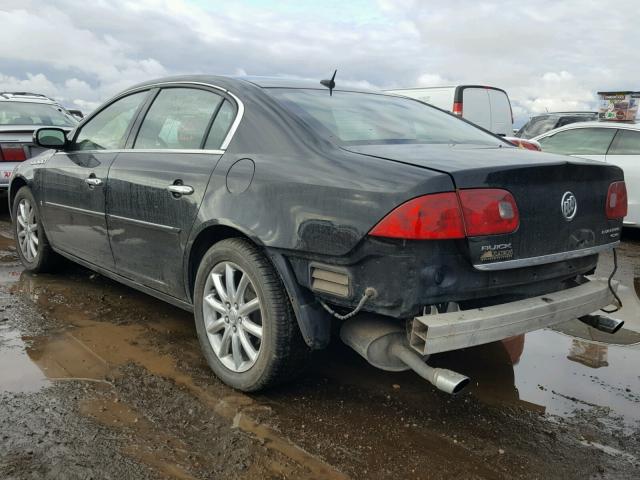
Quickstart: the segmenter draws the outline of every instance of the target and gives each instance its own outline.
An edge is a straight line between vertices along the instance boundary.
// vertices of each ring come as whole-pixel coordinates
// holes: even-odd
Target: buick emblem
[[[561,209],[563,215],[567,221],[571,221],[575,216],[577,212],[577,202],[576,198],[572,192],[568,191],[562,196],[561,205]]]

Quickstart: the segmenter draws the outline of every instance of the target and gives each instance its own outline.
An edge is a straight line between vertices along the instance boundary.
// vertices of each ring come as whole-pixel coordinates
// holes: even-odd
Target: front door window
[[[125,137],[132,119],[147,95],[146,91],[132,94],[113,103],[91,118],[81,129],[76,137],[71,149],[74,150],[109,150],[120,149],[124,147]]]

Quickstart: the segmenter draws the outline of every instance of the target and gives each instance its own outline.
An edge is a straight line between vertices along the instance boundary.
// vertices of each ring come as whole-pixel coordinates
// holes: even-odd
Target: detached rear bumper
[[[410,346],[419,353],[424,355],[453,350],[484,344],[546,327],[592,313],[612,303],[613,297],[605,279],[596,279],[581,285],[564,290],[531,298],[493,306],[454,312],[418,316],[413,319],[410,337]]]

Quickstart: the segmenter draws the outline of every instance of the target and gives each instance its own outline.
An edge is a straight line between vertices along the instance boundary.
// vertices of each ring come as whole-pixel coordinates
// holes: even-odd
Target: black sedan
[[[54,127],[37,130],[34,141],[50,150],[19,165],[12,180],[9,199],[22,263],[32,273],[51,270],[62,256],[172,304],[193,311],[203,352],[214,372],[229,385],[248,392],[281,382],[302,369],[310,352],[329,344],[333,325],[341,326],[341,338],[376,366],[390,370],[413,369],[443,390],[456,393],[468,380],[461,374],[429,367],[422,361],[429,354],[489,342],[590,313],[613,301],[608,283],[586,277],[595,270],[599,252],[616,246],[627,204],[622,171],[615,166],[520,150],[457,117],[415,100],[376,92],[341,88],[330,81],[321,83],[278,79],[184,76],[139,84],[105,103],[68,134]]]

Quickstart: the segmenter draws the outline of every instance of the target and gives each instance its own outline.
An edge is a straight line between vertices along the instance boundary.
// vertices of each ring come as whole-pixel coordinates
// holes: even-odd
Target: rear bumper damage
[[[582,317],[611,304],[614,300],[606,279],[594,279],[586,283],[564,290],[522,300],[481,308],[460,311],[417,316],[412,321],[409,343],[411,347],[422,356],[484,344],[547,327],[572,319]]]
[[[553,263],[535,264],[513,268],[495,268],[507,262],[495,262],[493,268],[485,271],[473,267],[467,254],[465,241],[420,242],[416,241],[397,241],[368,237],[350,255],[343,257],[305,257],[286,252],[297,283],[325,302],[351,311],[359,302],[367,288],[374,288],[378,294],[365,305],[364,311],[399,319],[412,318],[422,312],[425,306],[451,302],[459,303],[462,309],[478,308],[490,304],[500,304],[537,296],[566,289],[573,285],[576,277],[591,274],[597,265],[598,255],[587,249],[581,251],[581,256],[562,259]],[[334,277],[332,288],[324,287]]]
[[[460,311],[417,316],[412,319],[408,331],[398,322],[390,318],[368,313],[357,315],[343,323],[340,334],[343,341],[376,367],[391,371],[412,370],[439,389],[450,394],[460,393],[469,382],[469,378],[451,370],[431,367],[424,362],[425,357],[431,354],[470,347],[508,338],[577,318],[594,327],[613,333],[619,329],[623,322],[600,315],[589,315],[615,301],[607,279],[593,279],[569,289],[521,300],[491,306]]]

